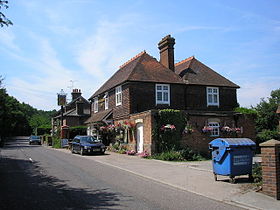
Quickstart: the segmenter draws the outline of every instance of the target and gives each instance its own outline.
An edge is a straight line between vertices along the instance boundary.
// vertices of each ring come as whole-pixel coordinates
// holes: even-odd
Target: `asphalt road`
[[[76,154],[66,153],[62,152],[42,146],[33,145],[29,146],[26,139],[22,138],[7,142],[4,148],[0,148],[0,209],[84,209],[204,209],[226,209],[228,210],[240,208],[212,200],[208,198],[174,188],[130,173],[119,169],[90,160]]]

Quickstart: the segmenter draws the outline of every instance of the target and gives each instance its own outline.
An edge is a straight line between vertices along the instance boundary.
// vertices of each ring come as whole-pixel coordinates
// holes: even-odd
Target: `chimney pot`
[[[158,47],[160,51],[160,63],[164,65],[166,67],[172,70],[173,71],[175,71],[174,58],[174,50],[175,40],[171,35],[167,35],[158,43]]]
[[[72,101],[79,97],[80,95],[81,97],[81,93],[82,94],[80,89],[73,89],[72,94],[71,92],[72,97]]]

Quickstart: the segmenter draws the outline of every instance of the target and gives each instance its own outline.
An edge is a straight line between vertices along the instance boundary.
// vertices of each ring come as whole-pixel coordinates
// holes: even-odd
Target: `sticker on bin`
[[[238,165],[246,165],[250,164],[250,156],[248,155],[236,155],[234,156],[233,157],[233,165],[237,166]]]

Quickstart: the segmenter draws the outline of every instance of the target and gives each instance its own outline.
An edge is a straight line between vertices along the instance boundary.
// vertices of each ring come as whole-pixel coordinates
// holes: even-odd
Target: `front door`
[[[143,152],[144,141],[143,138],[144,134],[143,136],[143,125],[144,124],[140,123],[138,124],[137,125],[137,153],[139,153]]]

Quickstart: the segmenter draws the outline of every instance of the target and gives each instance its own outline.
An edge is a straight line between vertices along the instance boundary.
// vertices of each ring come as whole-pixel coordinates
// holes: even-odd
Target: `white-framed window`
[[[94,97],[93,107],[94,113],[98,112],[98,97],[96,97],[95,99]]]
[[[107,91],[104,96],[105,106],[105,110],[107,110],[109,106],[109,96]]]
[[[219,88],[217,87],[208,87],[206,88],[207,94],[207,106],[219,106]]]
[[[155,88],[156,92],[156,104],[166,104],[170,105],[170,85],[168,84],[156,84]]]
[[[218,122],[210,122],[209,121],[208,126],[212,128],[210,135],[212,137],[216,137],[220,135],[220,126]]]
[[[119,86],[115,88],[115,92],[116,102],[116,106],[122,105],[122,86]]]

